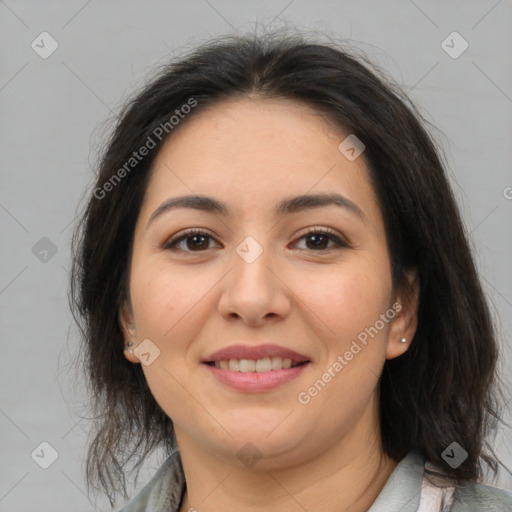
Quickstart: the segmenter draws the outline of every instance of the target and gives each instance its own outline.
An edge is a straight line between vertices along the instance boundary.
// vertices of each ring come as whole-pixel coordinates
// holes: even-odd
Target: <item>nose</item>
[[[219,313],[229,321],[239,318],[249,325],[254,326],[260,326],[272,321],[277,321],[287,316],[290,310],[292,296],[291,291],[277,271],[272,268],[271,255],[264,250],[255,260],[249,263],[236,253],[233,256],[233,268],[223,281],[224,287],[218,305]]]

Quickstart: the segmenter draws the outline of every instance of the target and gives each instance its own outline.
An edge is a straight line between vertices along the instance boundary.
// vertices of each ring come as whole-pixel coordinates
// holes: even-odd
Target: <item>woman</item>
[[[72,298],[84,334],[86,363],[99,424],[87,459],[88,483],[103,488],[111,500],[121,488],[126,497],[125,466],[136,457],[136,468],[155,447],[163,447],[168,458],[141,493],[122,512],[142,511],[295,510],[321,511],[512,510],[512,496],[505,491],[479,483],[485,464],[495,471],[498,465],[486,440],[496,417],[495,369],[497,346],[489,313],[457,208],[436,149],[407,98],[343,49],[293,36],[267,36],[253,39],[235,37],[209,43],[163,71],[125,108],[101,161],[96,185],[76,234]]]

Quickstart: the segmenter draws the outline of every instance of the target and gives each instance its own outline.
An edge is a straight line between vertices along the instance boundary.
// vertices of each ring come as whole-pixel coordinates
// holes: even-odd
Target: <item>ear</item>
[[[123,353],[127,360],[133,363],[140,363],[139,359],[135,356],[133,352],[136,346],[136,333],[131,305],[125,301],[119,311],[119,318],[118,316],[119,323],[123,336],[125,345]],[[132,346],[128,347],[129,342]]]
[[[393,305],[396,315],[390,328],[386,352],[386,359],[392,359],[401,355],[407,351],[410,346],[417,329],[419,298],[420,285],[418,276],[416,271],[408,271],[406,274],[408,285],[404,286],[395,296],[395,301]],[[407,342],[400,342],[405,338]]]

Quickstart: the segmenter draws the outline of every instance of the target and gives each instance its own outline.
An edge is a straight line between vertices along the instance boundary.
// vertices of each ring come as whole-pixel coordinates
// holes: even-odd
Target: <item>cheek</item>
[[[182,319],[198,307],[209,287],[203,276],[199,277],[198,273],[191,270],[173,270],[169,265],[162,261],[148,260],[145,264],[133,268],[131,278],[130,289],[133,308],[137,323],[137,327],[141,329],[141,334],[149,337],[153,336],[157,339],[164,339],[173,331],[182,328]]]
[[[352,339],[365,329],[375,324],[381,314],[385,313],[389,305],[391,294],[391,280],[385,266],[361,258],[357,261],[351,262],[335,268],[327,268],[302,282],[298,291],[299,296],[315,315],[330,329],[331,335],[337,342]]]
[[[201,315],[201,298],[205,292],[192,272],[174,271],[165,262],[148,259],[142,264],[133,266],[130,284],[130,292],[137,330],[138,340],[149,339],[160,349],[159,357],[150,365],[142,367],[147,382],[155,399],[170,417],[180,413],[175,410],[177,403],[182,403],[188,396],[182,384],[186,382],[190,369],[184,360],[189,342],[200,328],[200,322],[190,321],[193,315]],[[178,360],[180,364],[173,364]]]
[[[376,333],[370,330],[379,320],[388,310],[391,296],[391,279],[385,263],[379,266],[376,260],[361,258],[356,262],[347,262],[336,270],[330,269],[322,276],[318,275],[308,281],[301,290],[301,297],[313,313],[309,318],[319,317],[322,321],[322,332],[315,333],[323,336],[326,352],[319,366],[318,371],[302,390],[301,400],[309,400],[305,413],[328,421],[330,431],[325,434],[335,436],[338,428],[347,428],[355,423],[367,407],[374,392],[385,356],[388,322]]]

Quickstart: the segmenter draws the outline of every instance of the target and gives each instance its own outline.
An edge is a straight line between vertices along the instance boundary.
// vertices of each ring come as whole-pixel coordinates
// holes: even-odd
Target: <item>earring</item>
[[[404,337],[400,339],[400,343],[406,343],[407,341],[408,340]]]
[[[133,354],[133,349],[129,348],[129,347],[133,346],[134,343],[133,342],[129,342],[128,344],[127,342],[127,348],[125,348],[126,351],[127,349],[129,353],[132,354]]]

